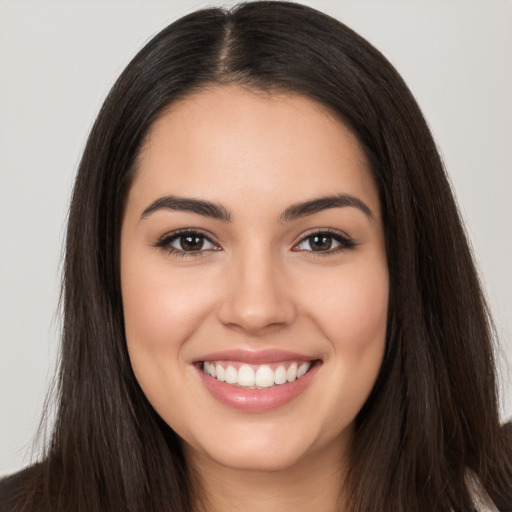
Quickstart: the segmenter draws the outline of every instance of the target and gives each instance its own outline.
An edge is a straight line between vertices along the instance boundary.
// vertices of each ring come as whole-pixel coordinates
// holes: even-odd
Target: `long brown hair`
[[[472,510],[466,475],[472,471],[502,510],[512,506],[512,445],[500,429],[490,320],[460,218],[437,149],[418,106],[397,72],[375,48],[343,24],[311,8],[287,2],[252,2],[227,10],[205,9],[181,18],[154,37],[127,66],[105,101],[89,137],[78,172],[69,215],[63,285],[64,316],[57,419],[46,457],[19,491],[19,510],[78,511],[191,511],[198,491],[191,483],[178,436],[158,416],[141,391],[132,372],[125,342],[119,272],[119,235],[124,201],[144,138],[150,126],[168,105],[208,84],[232,83],[268,91],[295,91],[325,105],[352,128],[368,156],[382,205],[390,279],[390,300],[386,355],[372,394],[358,416],[347,483],[351,512]]]

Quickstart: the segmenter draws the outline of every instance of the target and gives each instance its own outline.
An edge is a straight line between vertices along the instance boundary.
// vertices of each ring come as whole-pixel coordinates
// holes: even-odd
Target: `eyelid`
[[[200,228],[194,228],[182,228],[168,232],[161,236],[153,245],[158,248],[164,249],[170,254],[183,257],[200,257],[212,252],[222,250],[220,245],[211,234]],[[358,244],[348,235],[343,231],[331,228],[315,228],[302,233],[294,243],[291,250],[295,252],[300,252],[309,257],[318,257],[331,255],[348,250],[352,249]],[[202,249],[191,251],[182,250],[171,246],[171,243],[183,235],[199,235],[215,247],[212,248]],[[317,251],[298,248],[298,246],[314,235],[327,235],[333,238],[339,244],[337,247],[323,251]]]
[[[331,255],[351,249],[358,245],[349,235],[342,231],[331,228],[315,228],[302,233],[292,247],[292,251],[304,253],[309,257],[319,257]],[[298,246],[303,243],[309,238],[315,235],[321,235],[321,234],[330,236],[341,245],[337,247],[324,251],[317,251],[301,249],[297,249]]]
[[[221,250],[220,243],[216,242],[213,236],[201,228],[181,228],[179,229],[168,232],[160,237],[153,245],[158,248],[166,250],[169,254],[173,254],[177,256],[197,258],[198,257],[205,256],[205,253],[214,251]],[[187,251],[181,250],[170,245],[176,239],[184,235],[198,235],[202,237],[216,248],[202,249],[195,251]]]

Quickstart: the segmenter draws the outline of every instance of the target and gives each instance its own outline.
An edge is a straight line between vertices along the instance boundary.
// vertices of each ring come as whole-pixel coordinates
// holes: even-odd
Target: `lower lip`
[[[310,369],[305,375],[292,382],[274,386],[269,388],[256,389],[252,389],[234,386],[218,380],[204,373],[203,369],[197,368],[204,385],[215,398],[222,403],[232,408],[247,412],[262,412],[274,409],[282,406],[290,402],[301,394],[308,386],[321,365],[318,361]]]

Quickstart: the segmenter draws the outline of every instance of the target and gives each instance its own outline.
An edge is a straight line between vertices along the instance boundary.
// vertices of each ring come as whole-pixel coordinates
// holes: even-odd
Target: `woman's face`
[[[121,236],[121,279],[127,343],[133,369],[141,388],[157,412],[183,440],[186,455],[235,468],[274,470],[286,468],[323,454],[343,452],[351,440],[354,419],[372,389],[383,358],[388,300],[388,274],[379,199],[364,155],[352,133],[322,106],[302,96],[251,92],[232,86],[213,87],[176,103],[151,127],[127,201]]]

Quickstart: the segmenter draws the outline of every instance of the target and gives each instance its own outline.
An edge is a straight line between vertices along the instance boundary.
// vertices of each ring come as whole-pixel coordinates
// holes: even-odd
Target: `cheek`
[[[138,382],[144,393],[157,412],[171,425],[179,424],[181,420],[169,414],[169,403],[173,403],[176,408],[185,407],[181,402],[184,396],[182,383],[187,377],[186,373],[192,370],[191,365],[183,364],[187,357],[187,342],[203,321],[210,306],[198,283],[184,272],[171,272],[165,263],[141,264],[142,259],[135,257],[126,258],[123,262],[121,280],[127,346],[132,367]]]
[[[322,281],[317,281],[315,287],[312,282],[306,289],[315,290],[309,294],[308,300],[317,325],[321,327],[326,337],[331,341],[336,351],[358,354],[375,345],[382,345],[385,341],[389,288],[389,283],[387,267],[379,262],[374,264],[343,270]]]
[[[341,414],[333,420],[337,426],[339,421],[354,418],[362,407],[373,387],[380,369],[385,349],[388,305],[389,283],[387,267],[379,262],[360,269],[352,267],[346,273],[342,272],[323,283],[322,290],[310,295],[311,313],[315,323],[322,331],[323,336],[329,341],[332,350],[329,354],[326,367],[333,369],[328,373],[329,386],[336,395]],[[318,406],[327,410],[333,406],[326,397],[320,397]]]
[[[123,269],[122,282],[122,291],[125,320],[126,334],[129,347],[135,344],[144,346],[149,350],[175,350],[201,322],[207,309],[207,299],[200,284],[201,280],[192,276],[187,272],[170,272],[168,267],[157,262],[153,265],[142,265],[133,260],[127,262]]]

